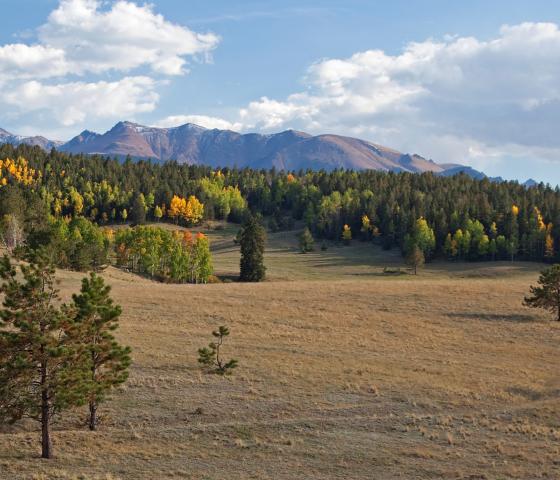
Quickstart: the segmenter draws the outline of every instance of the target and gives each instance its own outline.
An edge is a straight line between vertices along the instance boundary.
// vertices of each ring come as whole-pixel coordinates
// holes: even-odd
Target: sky
[[[237,131],[271,133],[293,128],[314,134],[329,133],[354,136],[409,153],[416,153],[440,163],[465,163],[490,175],[524,181],[527,177],[555,185],[560,183],[560,3],[548,0],[472,0],[463,3],[444,0],[298,0],[273,1],[187,0],[1,0],[3,28],[0,32],[0,127],[20,135],[41,134],[51,139],[68,140],[85,129],[103,132],[122,119],[147,125],[171,127],[189,122],[212,128],[228,128]]]

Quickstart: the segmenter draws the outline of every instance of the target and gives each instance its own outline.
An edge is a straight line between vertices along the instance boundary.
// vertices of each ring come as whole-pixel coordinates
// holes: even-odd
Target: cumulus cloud
[[[64,50],[47,46],[39,45],[11,44],[10,45],[0,46],[0,71],[8,73],[10,79],[23,78],[23,79],[34,78],[45,78],[66,75],[69,71],[69,65],[66,59]],[[4,77],[3,81],[8,80]]]
[[[158,127],[167,128],[174,127],[190,123],[210,129],[231,130],[236,131],[242,129],[242,124],[239,122],[231,122],[221,118],[203,115],[173,115],[165,118],[156,123],[154,126]]]
[[[156,107],[159,96],[155,91],[156,83],[152,78],[139,76],[140,77],[126,77],[114,82],[76,82],[52,84],[45,84],[35,80],[22,83],[16,87],[0,95],[0,102],[16,108],[21,113],[46,111],[52,114],[57,122],[67,127],[101,118],[119,118],[146,112],[152,112]]]
[[[51,128],[53,120],[66,127],[98,119],[119,119],[154,110],[158,101],[157,86],[164,83],[160,78],[188,74],[188,60],[206,61],[220,40],[213,33],[197,33],[184,26],[173,23],[154,11],[154,6],[127,0],[60,0],[57,7],[51,12],[45,24],[38,29],[35,43],[17,43],[0,46],[0,71],[6,73],[0,77],[0,109],[2,118],[14,119],[25,113],[36,112],[36,119],[47,118]]]
[[[306,90],[289,96],[282,100],[262,98],[251,103],[239,112],[245,129],[274,130],[287,127],[306,129],[313,132],[331,131],[364,136],[380,143],[433,156],[437,160],[471,162],[483,167],[486,159],[509,155],[560,156],[560,138],[555,131],[560,108],[560,31],[555,23],[524,23],[519,25],[502,27],[496,38],[486,41],[470,37],[450,37],[441,41],[431,40],[409,44],[399,55],[390,55],[380,50],[368,50],[344,59],[324,59],[310,66],[304,78]]]
[[[69,63],[73,66],[75,73],[93,72],[98,73],[110,70],[128,71],[146,64],[155,72],[167,75],[179,75],[185,73],[186,56],[206,55],[218,45],[219,38],[211,33],[196,33],[185,27],[169,22],[161,15],[155,13],[152,6],[147,4],[141,6],[130,1],[120,0],[114,3],[106,10],[102,10],[102,2],[95,0],[61,0],[59,6],[49,16],[47,23],[39,29],[39,38],[43,44],[63,50]]]

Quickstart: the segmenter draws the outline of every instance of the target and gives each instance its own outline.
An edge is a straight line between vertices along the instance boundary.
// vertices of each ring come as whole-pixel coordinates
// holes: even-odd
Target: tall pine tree
[[[56,414],[72,406],[85,403],[87,389],[87,365],[74,347],[75,343],[66,310],[58,307],[59,299],[55,286],[54,271],[45,261],[39,258],[35,263],[20,266],[21,276],[16,275],[16,270],[6,255],[0,263],[0,277],[3,281],[0,290],[4,295],[3,308],[0,312],[0,418],[13,422],[27,416],[40,422],[42,430],[42,458],[51,458],[53,454],[50,431],[51,422]]]
[[[240,245],[241,254],[240,267],[240,280],[246,282],[258,282],[264,280],[266,268],[264,265],[264,253],[266,237],[266,233],[263,227],[259,221],[255,216],[250,216],[246,221],[241,232]]]
[[[131,364],[130,353],[130,348],[121,346],[116,340],[113,333],[118,327],[118,322],[122,311],[120,306],[115,305],[109,294],[112,287],[105,285],[103,278],[92,272],[89,277],[83,278],[80,294],[74,294],[72,308],[75,313],[73,324],[74,338],[79,342],[78,349],[85,358],[88,364],[88,399],[89,413],[88,424],[91,431],[95,430],[97,423],[97,412],[99,404],[105,399],[107,393],[113,388],[125,382],[128,377],[128,368]]]

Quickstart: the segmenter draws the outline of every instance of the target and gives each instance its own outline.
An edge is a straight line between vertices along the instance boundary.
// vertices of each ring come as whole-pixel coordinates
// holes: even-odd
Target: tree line
[[[35,201],[56,218],[81,216],[99,225],[123,222],[166,221],[192,226],[205,220],[218,219],[241,222],[250,214],[266,217],[272,230],[290,228],[296,220],[303,222],[315,238],[348,242],[354,238],[375,242],[387,249],[397,248],[407,255],[414,245],[419,247],[427,259],[437,256],[449,260],[480,260],[513,259],[552,261],[560,259],[560,189],[541,184],[527,189],[516,182],[493,182],[487,179],[478,180],[465,175],[442,177],[431,173],[419,174],[343,170],[283,172],[274,170],[229,169],[215,170],[205,166],[112,159],[104,156],[71,155],[53,150],[47,153],[37,147],[4,145],[0,147],[0,159],[14,161],[21,177],[26,176],[26,182],[19,182],[4,168],[0,185],[0,214],[10,213],[18,198],[6,191],[16,184],[22,189],[36,191]],[[424,221],[430,241],[419,240],[426,235],[419,223]],[[25,166],[17,162],[25,158]]]

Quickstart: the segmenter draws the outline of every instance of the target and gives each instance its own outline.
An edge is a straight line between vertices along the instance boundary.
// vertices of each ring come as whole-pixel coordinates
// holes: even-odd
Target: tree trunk
[[[50,437],[50,415],[47,405],[46,409],[43,407],[41,423],[42,423],[42,458],[47,459],[52,458],[52,445]]]
[[[89,427],[90,431],[95,431],[97,422],[97,404],[95,394],[89,399]],[[91,379],[94,385],[96,382],[96,372],[97,368],[95,351],[91,351],[91,362],[92,360],[91,369]],[[97,345],[97,337],[94,337],[93,342],[94,345]]]
[[[48,390],[46,385],[47,381],[47,365],[44,363],[41,367],[41,384],[42,388],[41,397],[41,415],[42,437],[42,458],[47,459],[52,458],[52,446],[50,436],[50,408]]]
[[[90,431],[94,431],[96,430],[97,420],[97,405],[95,401],[90,401],[89,404],[89,427]]]

